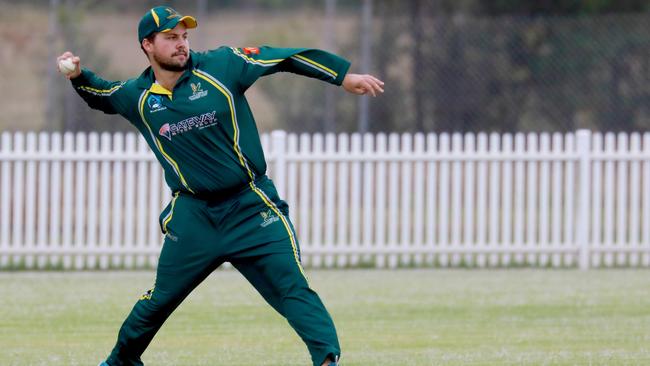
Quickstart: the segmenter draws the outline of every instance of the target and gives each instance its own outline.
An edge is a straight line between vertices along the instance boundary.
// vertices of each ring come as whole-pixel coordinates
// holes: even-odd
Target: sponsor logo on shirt
[[[189,131],[195,129],[202,129],[216,125],[218,121],[216,117],[216,110],[203,114],[191,117],[175,123],[166,123],[161,126],[159,130],[159,135],[164,137],[171,141],[172,137]]]
[[[165,123],[159,130],[159,134],[171,140],[171,135],[169,123]]]
[[[151,94],[147,99],[147,103],[150,109],[150,113],[152,113],[167,109],[162,103],[162,97],[158,95]]]
[[[208,95],[208,91],[202,90],[201,86],[201,82],[195,84],[193,83],[190,84],[192,91],[192,95],[188,97],[191,101],[204,97]]]

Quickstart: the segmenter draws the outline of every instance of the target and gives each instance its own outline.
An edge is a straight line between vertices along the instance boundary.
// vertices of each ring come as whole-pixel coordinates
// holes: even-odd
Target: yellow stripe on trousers
[[[298,254],[298,250],[294,233],[286,218],[280,211],[278,207],[267,197],[265,193],[252,182],[249,183],[251,188],[265,203],[280,219],[282,222],[289,235],[291,243],[295,261],[301,273],[307,282],[309,282],[307,277],[302,267]]]
[[[173,216],[175,204],[180,192],[176,192],[171,202],[171,206],[170,211],[163,221],[163,232],[167,233],[167,226],[168,224],[171,220]]]

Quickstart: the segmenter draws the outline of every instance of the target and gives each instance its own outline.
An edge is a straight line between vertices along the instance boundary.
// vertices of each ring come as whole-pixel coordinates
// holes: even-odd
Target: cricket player
[[[257,47],[238,48],[222,47],[205,52],[190,51],[187,30],[198,26],[195,18],[181,15],[169,7],[159,6],[151,9],[141,18],[138,29],[139,42],[151,65],[138,78],[117,82],[106,81],[87,69],[80,69],[80,58],[69,52],[63,53],[56,61],[70,59],[75,67],[66,74],[78,94],[93,108],[111,114],[120,114],[140,131],[164,169],[166,182],[173,193],[172,199],[160,215],[159,223],[165,237],[159,260],[154,287],[141,296],[122,325],[114,348],[102,366],[142,365],[141,356],[162,324],[194,288],[224,262],[229,261],[250,282],[270,305],[285,318],[306,344],[314,366],[337,365],[341,353],[334,323],[319,297],[310,286],[300,262],[300,249],[293,225],[289,219],[287,204],[280,198],[271,180],[265,175],[266,164],[255,122],[244,93],[259,77],[282,71],[295,73],[343,86],[346,91],[358,95],[383,93],[383,82],[372,76],[348,73],[349,62],[333,54],[316,49]]]

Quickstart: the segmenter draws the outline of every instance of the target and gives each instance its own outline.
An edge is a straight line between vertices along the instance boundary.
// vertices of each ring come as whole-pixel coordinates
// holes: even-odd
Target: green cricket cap
[[[143,39],[156,32],[167,32],[174,28],[177,24],[181,22],[189,29],[197,27],[197,22],[195,18],[191,16],[183,16],[171,7],[163,6],[158,6],[149,10],[140,20],[138,28],[138,34],[139,42],[142,43]]]

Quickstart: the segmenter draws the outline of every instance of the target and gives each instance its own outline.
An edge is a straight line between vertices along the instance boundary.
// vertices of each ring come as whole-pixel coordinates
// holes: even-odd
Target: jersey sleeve
[[[121,113],[124,108],[119,98],[118,92],[125,83],[120,81],[108,81],[99,77],[88,69],[83,69],[81,74],[77,77],[71,80],[73,86],[75,90],[91,108],[100,110],[107,114],[114,114]]]
[[[278,72],[289,72],[322,80],[340,86],[350,66],[350,62],[334,54],[317,49],[295,48],[278,48],[266,46],[261,47],[230,48],[233,60],[232,65],[242,89],[247,89],[260,77]]]

